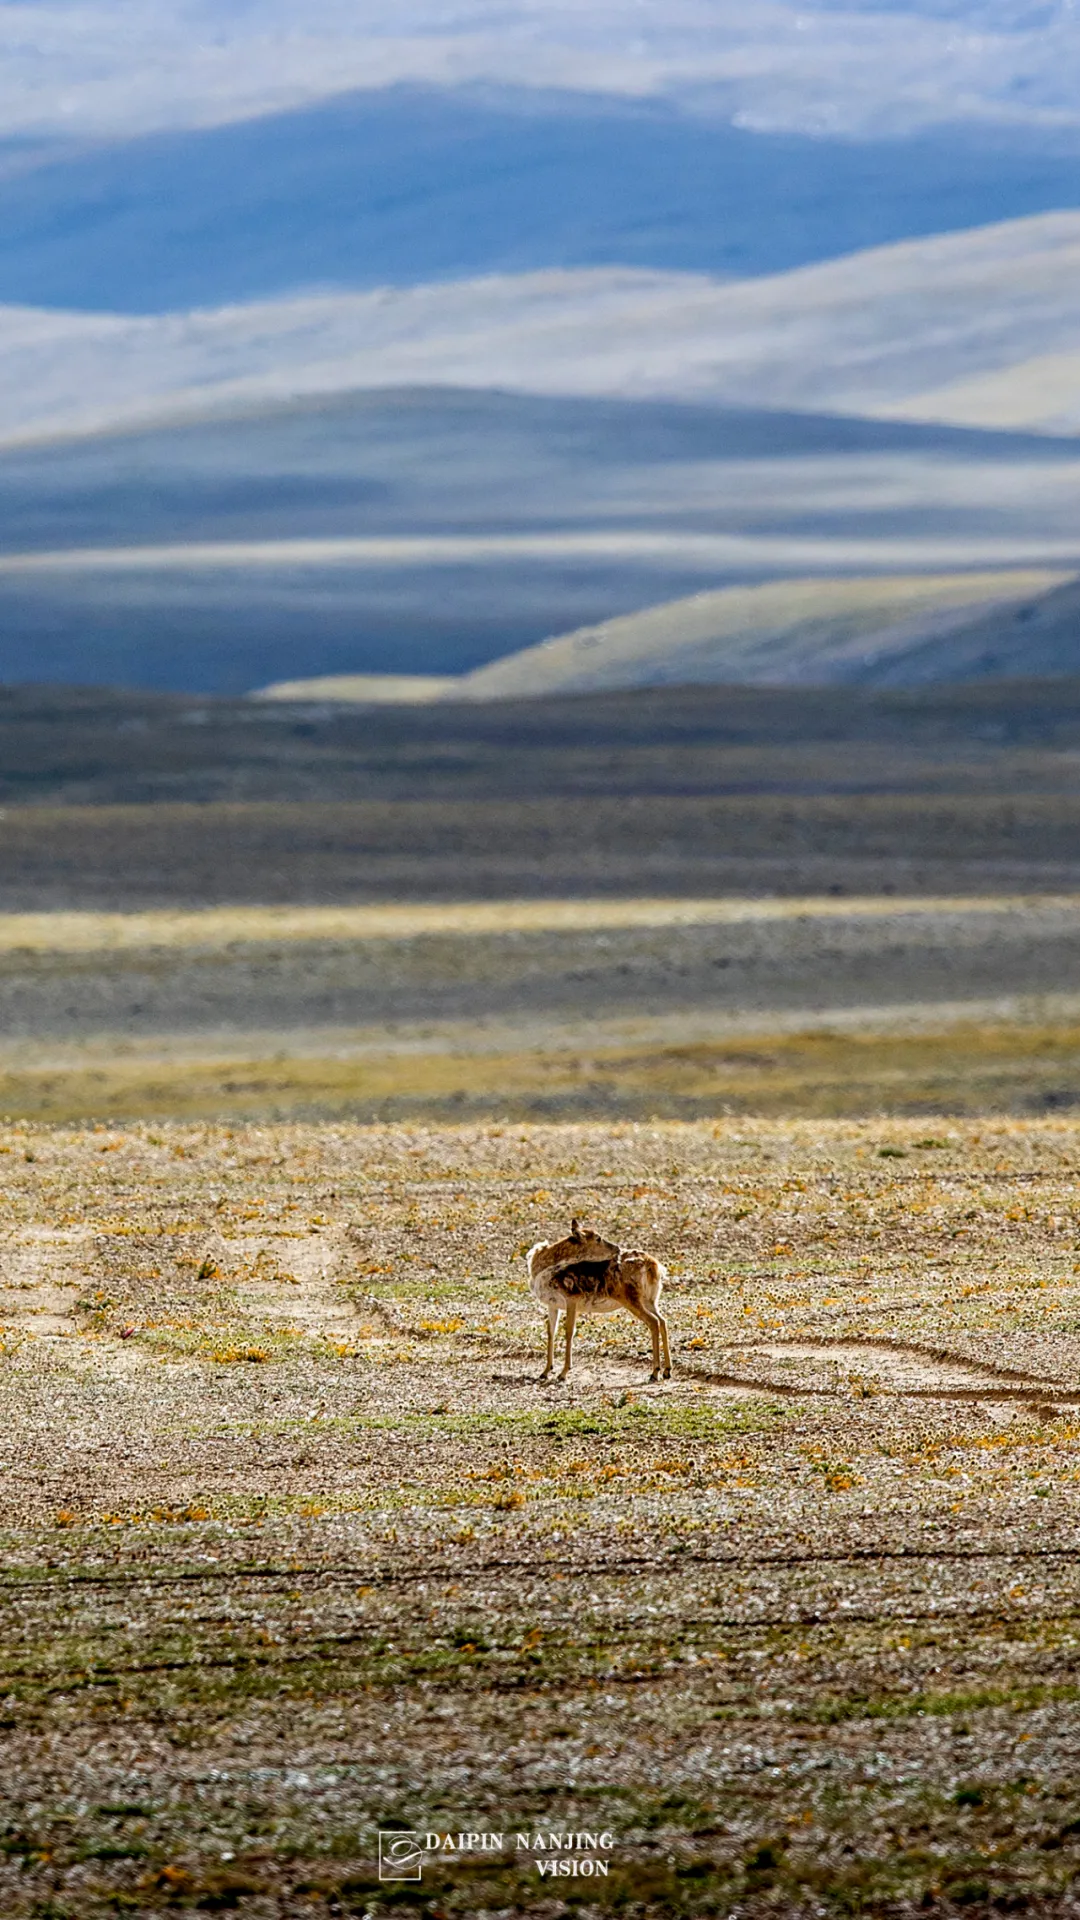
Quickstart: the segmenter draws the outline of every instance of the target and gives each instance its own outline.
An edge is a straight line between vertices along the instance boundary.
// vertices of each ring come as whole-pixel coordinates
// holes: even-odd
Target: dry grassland
[[[19,1920],[233,1910],[254,1920],[331,1915],[741,1915],[1074,1914],[1080,1857],[1077,1496],[1080,1485],[1080,1131],[1070,1119],[745,1121],[559,1126],[12,1126],[1,1130],[3,1374],[0,1911]],[[538,1385],[542,1326],[523,1284],[522,1249],[573,1210],[669,1259],[675,1379],[651,1388],[641,1332],[627,1317],[584,1326],[574,1386]],[[419,1884],[378,1885],[375,1830],[393,1825],[426,1830],[613,1834],[607,1879],[541,1879],[528,1853],[445,1856]]]
[[[26,1119],[71,1122],[176,1119],[394,1119],[417,1120],[658,1117],[691,1119],[718,1114],[795,1116],[1038,1114],[1080,1107],[1080,1026],[1073,1006],[1065,1019],[968,1017],[959,1009],[915,1008],[910,1030],[895,1030],[887,1010],[866,1016],[868,1031],[846,1029],[841,1016],[822,1026],[730,1033],[722,1038],[670,1040],[665,1020],[636,1022],[647,1036],[633,1044],[606,1044],[603,1030],[538,1028],[515,1039],[505,1025],[470,1034],[459,1024],[400,1034],[396,1047],[386,1033],[244,1035],[140,1045],[111,1039],[58,1047],[29,1042],[0,1052],[0,1112]]]
[[[224,908],[133,913],[66,912],[0,915],[0,1114],[49,1121],[189,1119],[386,1119],[707,1117],[714,1114],[1043,1113],[1080,1105],[1080,904],[1075,897],[628,899],[603,898]]]

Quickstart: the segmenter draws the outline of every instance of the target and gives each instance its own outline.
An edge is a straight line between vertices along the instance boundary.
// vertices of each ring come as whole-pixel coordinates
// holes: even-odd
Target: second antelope
[[[565,1314],[565,1361],[560,1378],[567,1379],[572,1371],[574,1333],[577,1319],[581,1314],[608,1313],[624,1308],[649,1327],[652,1341],[653,1381],[672,1376],[667,1325],[658,1305],[667,1272],[662,1263],[649,1254],[623,1249],[588,1228],[583,1228],[575,1217],[568,1237],[555,1243],[539,1242],[528,1252],[527,1263],[532,1291],[547,1314],[547,1357],[542,1379],[547,1379],[553,1370],[555,1334],[560,1313]]]

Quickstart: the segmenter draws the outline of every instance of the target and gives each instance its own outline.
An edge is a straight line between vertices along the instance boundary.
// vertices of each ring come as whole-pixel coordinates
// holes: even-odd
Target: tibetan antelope
[[[547,1379],[553,1370],[555,1333],[560,1312],[565,1315],[565,1362],[560,1378],[569,1378],[572,1369],[574,1329],[580,1314],[608,1313],[624,1308],[649,1327],[652,1341],[652,1381],[672,1375],[666,1322],[658,1306],[667,1270],[654,1256],[621,1248],[588,1228],[583,1228],[575,1217],[568,1237],[556,1243],[540,1242],[526,1256],[532,1291],[547,1314],[547,1357],[542,1379]]]

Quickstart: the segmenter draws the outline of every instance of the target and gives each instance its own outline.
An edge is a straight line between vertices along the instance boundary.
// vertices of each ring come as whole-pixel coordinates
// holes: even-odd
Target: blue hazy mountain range
[[[456,90],[395,86],[324,100],[311,107],[221,126],[155,133],[110,144],[10,145],[0,155],[0,303],[141,313],[220,305],[312,287],[363,289],[556,266],[635,265],[740,276],[769,273],[887,242],[1080,204],[1080,135],[959,125],[873,143],[759,132],[678,111],[668,103],[505,88]]]
[[[1069,439],[679,404],[425,389],[346,395],[181,426],[76,440],[0,456],[0,681],[75,681],[234,692],[303,673],[464,671],[552,634],[735,580],[865,571],[866,542],[884,549],[869,570],[936,568],[940,542],[952,542],[958,566],[1027,564],[1047,541],[1079,557],[1080,442]],[[350,553],[319,544],[409,539],[409,555]]]

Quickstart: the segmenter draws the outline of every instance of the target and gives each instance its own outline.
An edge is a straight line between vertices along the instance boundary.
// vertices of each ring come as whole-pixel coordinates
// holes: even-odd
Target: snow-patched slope
[[[878,136],[946,120],[1075,124],[1080,114],[1075,78],[1080,62],[1080,22],[1069,0],[1033,7],[1014,0],[902,0],[883,8],[872,0],[798,0],[509,0],[304,0],[253,0],[233,8],[208,0],[37,0],[33,3],[0,6],[0,123],[9,134],[100,133],[218,123],[322,97],[345,88],[418,81],[442,85],[478,82],[573,88],[618,95],[665,95],[697,106],[714,105],[755,125]]]
[[[928,393],[1048,355],[1080,350],[1080,212],[1062,212],[873,250],[781,275],[727,285],[699,276],[619,270],[539,273],[368,294],[311,296],[201,312],[143,318],[0,309],[0,444],[106,428],[142,420],[177,420],[298,397],[394,386],[441,385],[544,393],[669,397],[824,412],[894,412],[929,418]],[[1068,406],[1058,428],[1080,426]]]

